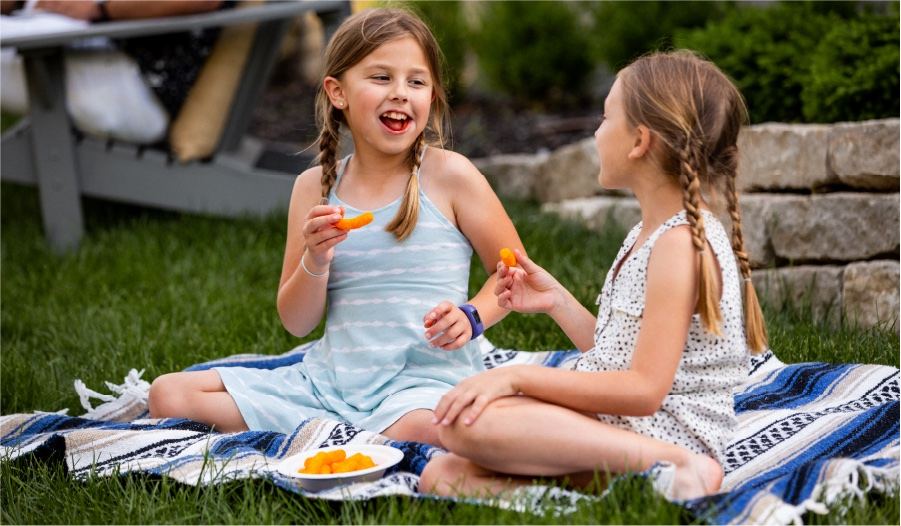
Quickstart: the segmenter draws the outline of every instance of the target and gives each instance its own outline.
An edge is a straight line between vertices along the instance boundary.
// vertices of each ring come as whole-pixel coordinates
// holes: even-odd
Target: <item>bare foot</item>
[[[723,470],[719,463],[708,456],[693,453],[683,462],[676,465],[676,471],[672,487],[672,497],[679,499],[694,499],[712,494],[719,490],[723,479]]]

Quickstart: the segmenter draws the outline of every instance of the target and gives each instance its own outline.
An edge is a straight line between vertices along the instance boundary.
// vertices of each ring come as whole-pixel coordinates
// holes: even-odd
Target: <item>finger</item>
[[[461,336],[464,332],[463,324],[457,322],[449,327],[439,336],[432,341],[432,344],[437,347],[443,347],[453,342]]]
[[[339,238],[339,241],[345,239],[348,232],[338,229],[324,231],[318,232],[309,236],[307,244],[310,250],[319,251],[324,250],[324,244],[334,239]]]
[[[543,270],[543,269],[526,256],[524,252],[519,249],[513,249],[516,256],[518,265],[525,271],[530,274],[539,271]]]
[[[481,395],[476,397],[472,404],[467,409],[463,416],[463,423],[468,426],[473,424],[488,404],[488,397]]]
[[[507,290],[497,296],[497,302],[499,307],[510,310],[512,307],[512,291]]]
[[[432,423],[435,424],[439,424],[442,420],[448,409],[452,404],[456,396],[456,389],[452,389],[452,390],[443,395],[434,409]]]
[[[448,426],[452,424],[463,410],[470,405],[473,396],[467,393],[457,397],[448,409],[444,417],[441,421],[442,425]]]
[[[310,210],[307,215],[306,219],[312,219],[333,214],[343,215],[341,207],[330,205],[314,205]]]
[[[457,321],[452,316],[442,315],[429,327],[425,334],[426,339],[431,341],[446,330]]]
[[[471,339],[469,331],[464,331],[459,337],[449,344],[441,347],[443,350],[450,351],[458,349]]]

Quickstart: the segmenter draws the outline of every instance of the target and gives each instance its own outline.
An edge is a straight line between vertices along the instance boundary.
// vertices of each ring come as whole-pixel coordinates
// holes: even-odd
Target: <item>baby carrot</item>
[[[343,230],[350,230],[360,228],[368,224],[373,221],[374,217],[373,212],[368,211],[352,218],[342,218],[335,223],[336,227]]]
[[[515,255],[509,248],[502,248],[500,251],[500,257],[504,264],[509,267],[513,267],[516,266],[517,262]]]

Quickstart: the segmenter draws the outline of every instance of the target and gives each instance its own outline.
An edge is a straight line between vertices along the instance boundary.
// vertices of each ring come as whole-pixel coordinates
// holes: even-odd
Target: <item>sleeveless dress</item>
[[[328,278],[325,334],[299,364],[271,370],[223,367],[215,368],[251,430],[272,430],[290,434],[305,418],[322,417],[343,420],[370,431],[382,432],[408,412],[418,409],[434,409],[441,397],[462,379],[484,370],[477,342],[473,340],[454,352],[431,348],[425,338],[422,317],[444,299],[460,305],[468,300],[468,284],[472,247],[466,238],[420,190],[419,218],[412,234],[401,243],[385,229],[400,205],[401,198],[373,212],[373,223],[349,233],[348,238],[336,247]],[[350,157],[340,163],[337,176],[328,203],[345,207],[347,218],[363,212],[342,201],[335,193]]]
[[[745,339],[740,281],[736,260],[725,230],[713,214],[704,209],[705,232],[722,271],[722,292],[720,307],[722,314],[722,336],[713,335],[704,328],[697,313],[692,316],[687,340],[670,392],[655,415],[641,417],[598,414],[598,419],[611,425],[682,446],[692,451],[710,456],[722,463],[724,450],[736,424],[732,391],[748,374],[750,356]],[[649,257],[657,239],[672,227],[689,224],[684,210],[665,222],[620,265],[620,261],[629,253],[641,231],[642,223],[637,224],[628,235],[607,276],[598,300],[599,308],[595,332],[595,346],[580,357],[573,367],[582,371],[611,371],[628,369],[631,364],[645,302],[645,290]],[[613,272],[619,266],[619,271],[614,279]]]

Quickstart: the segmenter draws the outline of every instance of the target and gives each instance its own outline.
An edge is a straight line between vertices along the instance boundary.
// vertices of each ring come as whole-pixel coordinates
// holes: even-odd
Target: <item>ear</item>
[[[345,94],[340,81],[334,77],[328,76],[323,81],[323,89],[334,107],[338,109],[344,109],[347,105]]]
[[[632,160],[637,160],[642,158],[650,151],[651,147],[652,135],[649,129],[644,125],[638,125],[635,130],[635,141],[632,148],[627,157]]]

